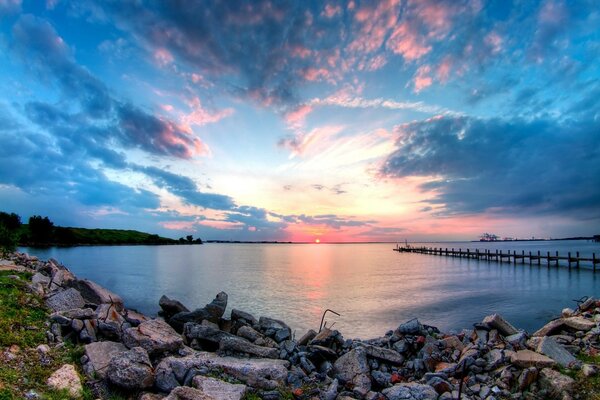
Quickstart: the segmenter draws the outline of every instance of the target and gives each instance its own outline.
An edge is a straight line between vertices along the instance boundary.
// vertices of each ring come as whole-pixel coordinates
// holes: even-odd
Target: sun
[[[318,244],[320,243],[320,239],[316,238],[318,239],[315,239],[315,243]]]

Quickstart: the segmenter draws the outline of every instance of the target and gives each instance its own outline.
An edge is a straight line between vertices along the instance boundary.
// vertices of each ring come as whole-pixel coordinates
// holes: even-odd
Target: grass
[[[574,371],[568,374],[575,380],[575,389],[574,387],[575,398],[579,400],[600,400],[600,375],[589,377],[585,377],[581,371]],[[600,355],[593,356],[595,355],[578,354],[577,358],[584,363],[588,364],[592,364],[600,367]]]

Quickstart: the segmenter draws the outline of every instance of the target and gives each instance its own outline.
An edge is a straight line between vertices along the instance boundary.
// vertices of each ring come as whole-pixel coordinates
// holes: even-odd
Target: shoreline
[[[22,253],[12,253],[8,263],[33,273],[29,288],[41,297],[52,311],[47,338],[51,347],[70,340],[85,347],[85,355],[80,366],[87,376],[83,381],[127,393],[128,398],[161,399],[189,398],[183,392],[202,398],[226,398],[209,393],[214,387],[239,393],[230,399],[258,399],[301,398],[393,400],[414,398],[447,400],[457,398],[459,390],[470,399],[517,398],[555,393],[571,396],[581,379],[591,379],[598,371],[596,355],[600,346],[600,302],[590,297],[575,310],[565,309],[561,316],[530,335],[517,329],[495,313],[459,333],[444,333],[415,319],[405,322],[381,337],[372,339],[344,339],[341,332],[324,327],[319,333],[311,329],[301,337],[295,337],[286,322],[263,316],[258,319],[243,310],[229,310],[229,319],[226,314],[228,295],[220,292],[211,303],[191,311],[178,301],[164,296],[159,299],[163,317],[152,318],[126,308],[120,296],[86,279],[79,279],[56,260],[42,261]]]

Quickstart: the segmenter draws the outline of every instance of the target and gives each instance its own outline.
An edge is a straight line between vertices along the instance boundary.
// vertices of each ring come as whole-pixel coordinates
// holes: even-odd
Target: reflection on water
[[[347,337],[372,337],[381,335],[406,320],[417,316],[423,322],[444,329],[460,329],[469,327],[489,313],[498,312],[518,327],[533,331],[565,307],[576,305],[572,300],[587,295],[598,295],[598,279],[592,271],[541,266],[502,264],[492,262],[393,252],[391,244],[316,245],[258,244],[209,244],[201,246],[107,246],[24,250],[43,258],[53,257],[65,264],[78,276],[91,279],[120,294],[128,306],[150,314],[158,312],[158,299],[163,294],[179,299],[190,308],[206,305],[221,289],[229,294],[229,308],[240,308],[258,316],[265,315],[285,320],[302,335],[307,328],[318,329],[322,312],[327,308],[337,311],[342,317],[328,315],[327,319]],[[503,249],[534,251],[554,243],[553,250],[600,254],[600,245],[588,242],[514,242],[490,244],[462,243],[442,244],[449,247]]]

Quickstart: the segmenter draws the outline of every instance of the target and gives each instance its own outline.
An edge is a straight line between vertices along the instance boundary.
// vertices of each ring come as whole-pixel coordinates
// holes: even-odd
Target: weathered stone
[[[330,385],[328,387],[323,394],[323,399],[326,400],[335,400],[338,394],[339,381],[335,378]]]
[[[597,375],[598,373],[598,367],[592,364],[584,364],[582,367],[582,371],[583,375],[587,377],[591,377]]]
[[[79,333],[84,327],[84,322],[81,320],[77,319],[73,319],[72,321],[71,319],[71,327],[75,332]]]
[[[235,335],[222,331],[216,327],[206,323],[200,324],[188,322],[184,325],[183,336],[188,344],[192,347],[196,347],[194,343],[197,343],[201,346],[212,345],[207,348],[210,350],[216,349],[221,341],[226,338],[236,338]]]
[[[81,294],[88,303],[97,304],[113,304],[119,311],[123,309],[123,301],[121,297],[105,288],[92,281],[86,279],[74,281],[72,284]]]
[[[169,392],[175,387],[184,383],[187,373],[193,369],[203,369],[222,372],[252,387],[268,390],[272,390],[284,384],[287,376],[289,362],[282,360],[260,359],[244,359],[229,357],[221,357],[214,353],[204,352],[195,352],[187,357],[167,357],[160,362],[156,369],[156,385],[161,391]]]
[[[327,347],[316,345],[309,345],[308,348],[309,353],[310,351],[311,357],[315,357],[317,356],[321,359],[326,359],[333,360],[337,358],[337,353],[333,350]]]
[[[85,343],[95,342],[97,339],[96,333],[97,327],[97,320],[86,319],[82,322],[84,322],[84,328],[80,332],[79,336],[81,341]]]
[[[97,308],[95,314],[98,321],[98,330],[105,336],[112,339],[119,339],[122,334],[122,329],[123,325],[126,321],[117,309],[116,305],[110,304],[100,304]]]
[[[440,340],[440,341],[444,346],[446,348],[453,349],[461,351],[464,349],[464,345],[460,339],[456,336],[450,336]]]
[[[147,393],[142,393],[138,398],[137,400],[164,400],[165,396],[159,394],[146,392]]]
[[[247,390],[247,386],[240,384],[233,384],[209,377],[198,375],[193,378],[193,386],[208,395],[220,400],[241,400],[244,396]]]
[[[249,313],[236,309],[232,309],[231,314],[231,320],[234,321],[243,320],[244,322],[253,326],[257,324],[257,321],[255,317]]]
[[[168,324],[163,321],[155,319],[144,322],[137,327],[133,327],[125,330],[123,334],[123,343],[129,348],[138,347],[142,347],[151,355],[159,354],[169,351],[177,351],[183,344],[183,340]]]
[[[561,311],[561,315],[563,318],[572,317],[574,313],[574,310],[570,308],[565,308]]]
[[[332,330],[328,328],[323,328],[320,332],[316,334],[314,338],[309,341],[310,344],[317,345],[328,346],[332,344],[336,339],[337,331]]]
[[[531,368],[524,369],[519,377],[518,384],[518,389],[519,391],[523,391],[527,389],[532,383],[536,381],[538,374],[538,370],[534,367],[529,367]]]
[[[511,335],[505,337],[505,340],[513,346],[524,347],[527,339],[527,335],[526,333],[521,331],[515,334]]]
[[[555,396],[559,398],[566,393],[571,393],[573,389],[575,381],[571,378],[549,368],[545,368],[540,371],[539,376],[539,382],[540,388],[546,391],[549,395],[553,397]]]
[[[159,300],[159,305],[163,312],[165,319],[167,319],[180,312],[189,312],[190,310],[184,305],[179,301],[175,299],[171,299],[164,294]]]
[[[56,390],[67,390],[71,396],[77,398],[82,395],[83,390],[80,378],[74,366],[70,364],[65,364],[48,378],[47,383],[48,386]]]
[[[85,346],[85,354],[88,359],[87,367],[85,369],[86,373],[91,376],[95,375],[100,378],[104,378],[106,375],[106,370],[112,358],[127,351],[127,349],[122,343],[107,341],[102,342],[97,342],[91,343]]]
[[[50,277],[38,272],[39,273],[34,274],[31,279],[33,285],[34,284],[41,284],[47,287],[50,281]]]
[[[553,338],[547,336],[542,338],[537,348],[537,352],[545,355],[549,357],[555,361],[563,367],[568,367],[572,366],[572,364],[577,362],[576,358],[570,353]]]
[[[70,310],[76,308],[80,308],[84,307],[85,303],[84,299],[79,291],[73,288],[70,288],[65,290],[58,292],[46,299],[46,304],[51,310],[55,311],[61,311]]]
[[[393,386],[382,391],[388,400],[435,400],[438,398],[438,394],[432,386],[412,382],[410,383],[400,383]]]
[[[579,305],[578,309],[583,312],[587,311],[588,310],[596,304],[596,299],[592,297],[589,297],[588,299],[581,304]]]
[[[489,325],[492,329],[497,329],[500,334],[504,336],[509,336],[518,333],[518,330],[498,314],[492,314],[484,318],[483,323]]]
[[[115,355],[110,361],[107,373],[108,380],[113,384],[119,387],[129,390],[143,389],[151,387],[154,382],[154,378],[152,366],[147,351],[140,347],[135,347],[128,351]]]
[[[221,350],[245,353],[256,356],[266,358],[277,358],[279,353],[278,349],[258,346],[250,342],[245,339],[234,336],[222,338],[219,342],[219,347]]]
[[[128,323],[135,327],[138,326],[142,323],[147,321],[151,319],[151,318],[145,315],[134,310],[132,310],[126,309],[123,316]]]
[[[401,365],[404,361],[404,357],[400,354],[393,350],[385,348],[378,347],[370,345],[362,345],[365,349],[368,356],[386,361],[392,364]]]
[[[288,327],[287,329],[281,329],[277,330],[273,336],[273,339],[278,343],[280,343],[290,338],[291,336],[291,331]]]
[[[536,367],[539,368],[553,367],[556,363],[555,361],[548,357],[529,350],[519,350],[511,355],[511,363],[516,366],[522,368]]]
[[[596,323],[590,320],[578,316],[576,317],[564,318],[563,321],[565,325],[573,329],[586,332],[596,327]]]
[[[249,326],[243,326],[238,329],[237,334],[239,336],[249,340],[253,342],[262,337],[263,337],[263,335],[254,329]]]
[[[453,388],[452,386],[447,380],[440,377],[434,376],[427,381],[427,385],[433,387],[435,391],[439,394],[441,394],[447,392],[451,392]]]
[[[182,332],[185,324],[188,322],[192,322],[200,324],[203,320],[208,320],[217,324],[224,313],[227,303],[227,294],[224,292],[220,292],[211,303],[207,304],[204,308],[199,308],[189,312],[179,312],[169,319],[169,323],[177,332]]]
[[[557,331],[564,325],[564,320],[561,318],[549,322],[537,331],[531,336],[535,337],[539,337],[548,336]]]
[[[396,332],[400,334],[407,335],[415,335],[420,334],[423,329],[423,325],[418,321],[419,320],[415,318],[413,319],[408,321],[402,324],[397,328]]]
[[[59,313],[67,318],[74,319],[81,319],[81,320],[94,318],[95,313],[93,312],[95,311],[90,308],[75,308],[77,309],[73,309],[59,312]]]
[[[366,391],[365,393],[369,391],[371,387],[369,376],[370,369],[368,364],[366,351],[364,347],[359,347],[352,350],[338,358],[334,364],[334,376],[344,382],[348,382],[354,385],[355,389],[357,387]]]
[[[166,400],[218,400],[210,395],[204,393],[200,390],[193,388],[185,386],[180,386],[173,389],[168,396],[163,399]]]
[[[290,330],[289,326],[287,325],[282,321],[275,319],[274,319],[267,317],[260,317],[259,322],[259,326],[262,331],[266,331],[270,330],[277,331],[282,329],[286,329]]]
[[[305,333],[298,341],[298,345],[306,345],[317,336],[317,332],[311,329]]]

